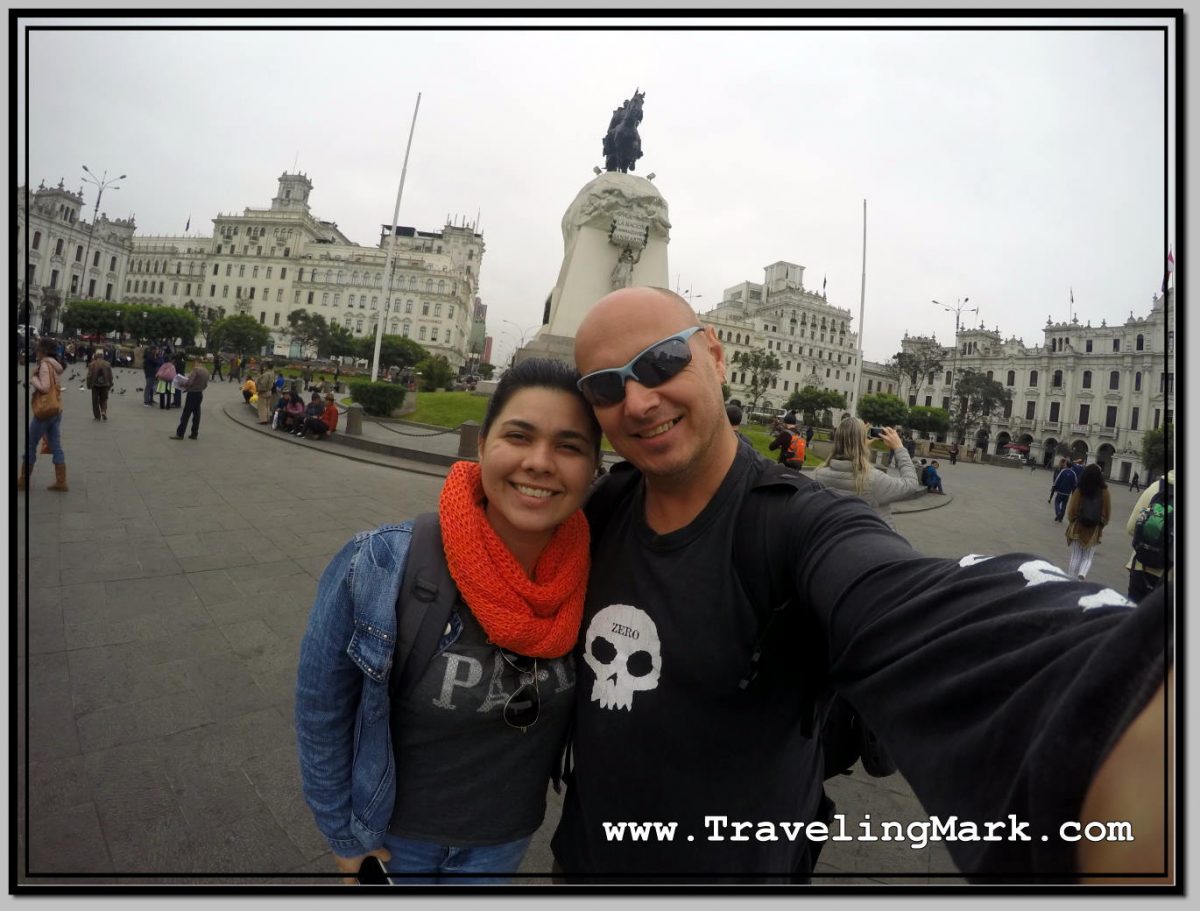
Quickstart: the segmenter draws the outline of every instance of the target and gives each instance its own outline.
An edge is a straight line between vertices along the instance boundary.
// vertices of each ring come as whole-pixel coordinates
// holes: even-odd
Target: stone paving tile
[[[280,827],[306,861],[330,855],[329,845],[316,827],[312,814],[303,798],[296,747],[292,741],[272,751],[252,758],[242,764],[241,770],[248,778]]]
[[[52,605],[34,606],[28,612],[28,653],[32,655],[65,651],[66,642],[62,605],[56,603]],[[25,646],[24,636],[20,639],[23,650]],[[22,615],[22,627],[25,619]]]
[[[51,875],[57,873],[110,873],[113,869],[94,804],[87,802],[55,812],[50,812],[32,817],[29,824],[30,834],[28,858],[28,871],[32,874]]]
[[[132,579],[105,583],[105,591],[108,601],[112,603],[143,603],[147,604],[178,603],[199,600],[189,581],[189,577],[181,573],[176,573],[150,579]]]
[[[210,762],[226,760],[237,763],[277,748],[280,743],[292,742],[292,724],[274,709],[262,709],[231,718],[223,716],[215,723],[170,735],[160,739],[158,744],[159,754],[170,761],[190,757],[202,762]]]
[[[73,807],[91,803],[92,789],[87,775],[84,757],[80,754],[48,760],[32,762],[29,768],[29,810],[32,818],[69,811]]]
[[[292,843],[264,805],[257,805],[253,812],[227,824],[217,826],[205,825],[193,828],[193,839],[198,856],[203,862],[201,868],[207,874],[239,873],[278,874],[293,869],[306,859]]]
[[[260,688],[252,674],[241,659],[233,656],[216,656],[185,663],[185,673],[190,689],[203,705],[207,706],[215,717],[237,715],[270,707],[273,703],[271,697]]]
[[[221,570],[239,566],[255,564],[257,560],[252,552],[245,550],[231,551],[209,553],[178,557],[177,561],[182,571],[189,574],[214,570]]]
[[[69,623],[64,626],[67,649],[81,649],[114,644],[133,642],[138,639],[137,618],[115,619],[110,618],[76,623]]]
[[[224,762],[209,763],[188,759],[164,764],[164,771],[185,819],[194,830],[212,826],[222,827],[252,813],[257,813],[263,803],[254,785],[246,774],[235,764]]]
[[[86,752],[126,743],[162,737],[180,731],[189,730],[213,721],[213,713],[190,692],[179,692],[141,701],[105,707],[78,717],[76,721],[80,742]]]

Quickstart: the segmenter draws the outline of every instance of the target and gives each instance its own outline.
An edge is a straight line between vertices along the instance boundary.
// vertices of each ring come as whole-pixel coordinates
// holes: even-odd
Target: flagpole
[[[399,210],[406,177],[407,168],[421,97],[419,91],[416,101],[396,199],[383,276],[383,307],[377,320],[376,335],[371,370],[371,382],[377,379],[383,327],[390,305],[391,281],[391,267],[393,260]]]
[[[860,291],[859,337],[859,360],[855,393],[855,411],[861,400],[861,392],[863,379],[864,359],[863,351],[864,331],[863,323],[865,310],[865,274],[867,227],[867,202],[864,197],[863,204],[863,232],[862,255],[862,269]]]

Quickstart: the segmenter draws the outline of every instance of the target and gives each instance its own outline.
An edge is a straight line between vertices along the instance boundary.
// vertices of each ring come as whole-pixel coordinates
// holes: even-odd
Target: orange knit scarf
[[[480,466],[471,462],[456,462],[447,478],[440,497],[439,515],[445,554],[449,570],[464,600],[492,642],[527,657],[560,658],[575,645],[581,620],[589,566],[589,527],[581,510],[576,510],[556,530],[538,559],[532,580],[489,523],[486,516]]]

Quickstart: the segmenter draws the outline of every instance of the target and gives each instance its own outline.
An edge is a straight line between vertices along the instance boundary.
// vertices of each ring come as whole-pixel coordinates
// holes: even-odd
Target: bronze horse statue
[[[643,115],[642,111],[645,93],[635,90],[632,99],[626,99],[622,106],[614,111],[606,134],[603,140],[603,153],[605,157],[605,170],[625,173],[635,170],[635,163],[642,155],[640,137],[637,130]]]

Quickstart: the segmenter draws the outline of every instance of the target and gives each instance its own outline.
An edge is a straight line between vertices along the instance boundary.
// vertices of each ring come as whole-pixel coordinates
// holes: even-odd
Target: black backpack
[[[1076,522],[1086,527],[1094,527],[1102,524],[1102,493],[1098,491],[1088,496],[1081,493],[1079,508],[1076,515]]]
[[[819,729],[824,763],[823,777],[827,779],[848,771],[861,758],[867,773],[877,778],[893,774],[897,768],[886,750],[850,705],[832,691],[827,685],[828,657],[820,643],[825,639],[812,615],[800,610],[787,610],[792,600],[785,595],[789,568],[786,554],[771,558],[782,538],[772,531],[789,518],[784,514],[792,493],[813,482],[779,463],[763,461],[761,471],[737,514],[733,558],[735,573],[758,613],[758,630],[746,674],[738,685],[745,690],[762,674],[772,674],[774,668],[806,668],[800,698],[804,700],[802,734],[811,738]],[[619,503],[633,494],[643,475],[630,463],[622,462],[615,465],[592,492],[585,509],[595,539]],[[771,660],[775,642],[787,659]]]

